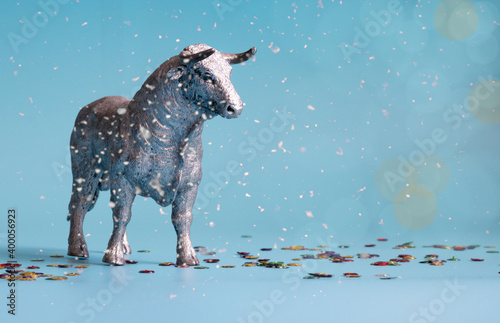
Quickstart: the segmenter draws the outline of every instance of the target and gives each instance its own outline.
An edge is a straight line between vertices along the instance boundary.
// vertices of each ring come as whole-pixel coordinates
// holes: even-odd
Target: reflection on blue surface
[[[254,45],[259,49],[255,59],[233,69],[232,81],[246,105],[240,119],[207,121],[204,136],[203,180],[200,186],[192,233],[193,243],[216,251],[221,264],[235,264],[236,268],[199,270],[157,266],[160,262],[175,260],[175,237],[168,208],[161,208],[151,200],[136,199],[128,232],[132,250],[149,249],[151,253],[130,255],[139,264],[113,268],[100,263],[112,226],[106,192],[84,223],[91,256],[88,260],[62,259],[60,263],[87,263],[92,266],[66,281],[17,282],[18,315],[14,318],[2,309],[1,320],[15,321],[40,320],[86,322],[101,322],[113,319],[201,320],[231,322],[290,322],[336,318],[340,321],[439,322],[493,321],[498,288],[499,254],[486,254],[485,245],[499,246],[500,200],[499,150],[500,120],[499,30],[500,8],[496,1],[451,0],[419,2],[390,0],[316,1],[312,2],[196,1],[175,4],[157,1],[82,1],[43,0],[1,3],[0,63],[2,75],[1,141],[0,182],[2,189],[0,204],[5,215],[0,222],[0,262],[6,261],[7,207],[17,207],[17,260],[25,266],[33,265],[29,260],[42,256],[45,272],[67,269],[46,267],[54,253],[65,254],[69,224],[65,221],[71,189],[69,135],[79,108],[105,95],[132,96],[155,68],[188,45],[201,42],[227,52],[240,52]],[[337,253],[341,244],[352,246],[345,253],[374,252],[386,260],[403,253],[391,247],[412,240],[417,248],[406,252],[417,257],[417,261],[390,268],[369,266],[371,260],[355,259],[354,263],[335,264],[322,260],[313,262],[315,271],[335,274],[331,279],[303,280],[309,268],[272,269],[240,267],[244,261],[234,256],[238,250],[257,254],[262,247],[277,247],[264,257],[286,262],[303,253],[280,250],[285,246],[326,244]],[[428,253],[438,253],[443,260],[455,255],[463,260],[435,267],[417,263]],[[425,244],[482,245],[479,249],[463,251],[424,249]],[[402,278],[384,282],[373,275],[383,272]],[[343,278],[343,272],[357,272],[363,276],[357,279]],[[141,269],[155,269],[155,274],[138,274]],[[371,251],[362,247],[370,242],[378,245]],[[375,242],[380,236],[390,239],[385,244]],[[484,262],[471,262],[472,257],[485,258]],[[240,168],[228,171],[235,162]]]

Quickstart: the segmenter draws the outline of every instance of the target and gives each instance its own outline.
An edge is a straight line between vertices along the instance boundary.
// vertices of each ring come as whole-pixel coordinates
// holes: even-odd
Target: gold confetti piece
[[[163,266],[174,266],[175,264],[171,262],[163,262],[165,263],[161,263],[158,265]]]
[[[62,276],[55,276],[51,277],[46,279],[47,280],[66,280],[69,278]]]

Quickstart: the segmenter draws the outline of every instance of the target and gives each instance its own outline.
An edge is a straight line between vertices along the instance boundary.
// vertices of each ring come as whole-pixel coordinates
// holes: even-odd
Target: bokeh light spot
[[[450,171],[448,165],[444,159],[434,154],[432,154],[425,157],[425,160],[423,164],[416,167],[418,179],[418,185],[426,188],[436,195],[441,193],[445,190],[449,183],[450,179]]]
[[[393,201],[400,192],[411,185],[417,185],[417,173],[414,166],[397,158],[391,158],[379,165],[374,175],[375,186],[378,192],[385,198],[391,201]]]
[[[467,100],[468,108],[472,115],[481,122],[488,124],[495,124],[500,122],[500,81],[496,80],[484,80],[473,87]]]
[[[473,34],[478,25],[478,13],[473,3],[468,0],[443,0],[438,6],[434,14],[434,23],[437,29],[442,36],[451,40],[462,40],[467,38]]]
[[[437,201],[435,195],[430,191],[424,187],[415,185],[416,186],[411,186],[404,189],[396,196],[393,206],[394,215],[397,221],[403,226],[411,230],[420,230],[426,228],[435,220],[437,213]]]

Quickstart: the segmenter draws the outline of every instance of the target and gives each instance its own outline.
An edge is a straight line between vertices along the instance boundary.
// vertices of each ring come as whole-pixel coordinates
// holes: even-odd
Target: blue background
[[[1,261],[7,261],[6,242],[7,208],[18,208],[17,260],[27,266],[32,258],[45,257],[53,253],[66,254],[69,223],[65,221],[72,183],[69,154],[69,137],[79,108],[106,95],[121,95],[131,98],[156,67],[188,45],[203,42],[223,52],[242,52],[255,45],[259,51],[253,60],[233,67],[233,83],[245,104],[241,118],[233,120],[218,118],[205,124],[203,174],[192,230],[192,242],[218,252],[222,264],[236,264],[236,269],[212,268],[206,271],[156,267],[159,262],[175,260],[175,234],[170,221],[170,208],[161,208],[151,200],[136,198],[128,234],[132,250],[149,249],[150,254],[132,254],[130,258],[142,262],[144,267],[108,267],[100,262],[112,227],[108,192],[102,193],[96,207],[87,216],[84,229],[91,256],[85,263],[92,264],[82,275],[63,282],[18,282],[18,317],[11,319],[3,309],[0,317],[15,321],[45,318],[52,321],[99,322],[115,317],[126,319],[200,319],[229,322],[278,322],[314,318],[362,321],[427,322],[420,316],[411,315],[432,304],[454,279],[467,288],[435,316],[440,320],[453,322],[497,317],[499,255],[485,254],[484,245],[498,245],[500,237],[499,100],[490,123],[469,113],[468,100],[483,80],[500,80],[499,39],[500,4],[495,1],[444,1],[453,8],[457,3],[474,11],[479,23],[452,40],[433,20],[442,1],[401,1],[399,14],[391,14],[387,24],[366,30],[378,21],[372,14],[388,9],[390,1],[258,1],[60,1],[3,1],[0,7],[1,128],[0,133],[0,205],[5,215],[0,223]],[[373,251],[388,259],[402,252],[390,249],[396,244],[413,241],[418,249],[407,251],[421,258],[432,251],[421,246],[431,244],[461,245],[480,244],[481,248],[460,254],[441,249],[442,258],[461,256],[463,262],[432,268],[415,262],[386,270],[403,279],[380,281],[372,275],[382,272],[362,259],[341,268],[318,260],[316,270],[336,274],[332,280],[301,281],[309,268],[289,269],[292,279],[284,271],[241,267],[242,260],[233,258],[237,250],[258,253],[261,247],[276,247],[267,257],[287,262],[302,253],[280,251],[281,247],[301,244],[311,248],[324,243],[337,252],[339,244],[351,245],[348,255],[367,250],[362,245],[375,242],[381,236],[390,240]],[[377,177],[377,170],[396,172],[389,161],[423,151],[415,142],[431,140],[434,129],[441,129],[445,139],[434,145],[440,167],[418,168],[409,183],[429,193],[409,206],[411,215],[429,209],[430,221],[422,230],[400,224],[394,209],[401,186],[389,199],[380,192],[388,186]],[[284,293],[272,309],[258,309],[274,289]],[[106,292],[121,272],[131,277],[118,293]],[[89,310],[87,298],[101,296],[100,308]],[[362,273],[360,280],[347,280],[341,277],[347,270]],[[138,269],[156,269],[155,275],[139,275]],[[234,172],[225,171],[228,164],[235,162],[241,166]],[[484,263],[465,262],[471,257],[486,258]],[[498,82],[490,93],[492,98],[499,98]],[[462,30],[464,23],[460,19],[451,29]],[[481,306],[483,311],[464,310]],[[360,39],[359,31],[370,34]]]

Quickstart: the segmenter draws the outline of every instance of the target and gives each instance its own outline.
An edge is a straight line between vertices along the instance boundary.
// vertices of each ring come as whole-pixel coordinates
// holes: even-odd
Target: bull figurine
[[[232,69],[231,64],[238,64],[251,58],[257,52],[255,47],[243,53],[237,54],[222,53],[204,44],[195,44],[187,47],[179,54],[166,61],[152,73],[132,99],[116,96],[105,97],[93,102],[81,109],[76,119],[70,142],[73,179],[72,192],[67,219],[71,221],[69,237],[68,256],[90,257],[83,232],[84,215],[94,207],[100,191],[111,190],[110,204],[113,216],[113,230],[102,262],[119,265],[124,265],[124,254],[131,253],[125,229],[130,220],[132,204],[136,195],[150,197],[163,207],[172,205],[172,222],[177,234],[177,265],[195,265],[199,263],[190,239],[190,228],[192,221],[192,210],[197,194],[197,189],[202,177],[201,163],[203,151],[201,137],[204,121],[219,115],[229,119],[239,117],[243,107],[241,99],[235,90],[230,80]]]

